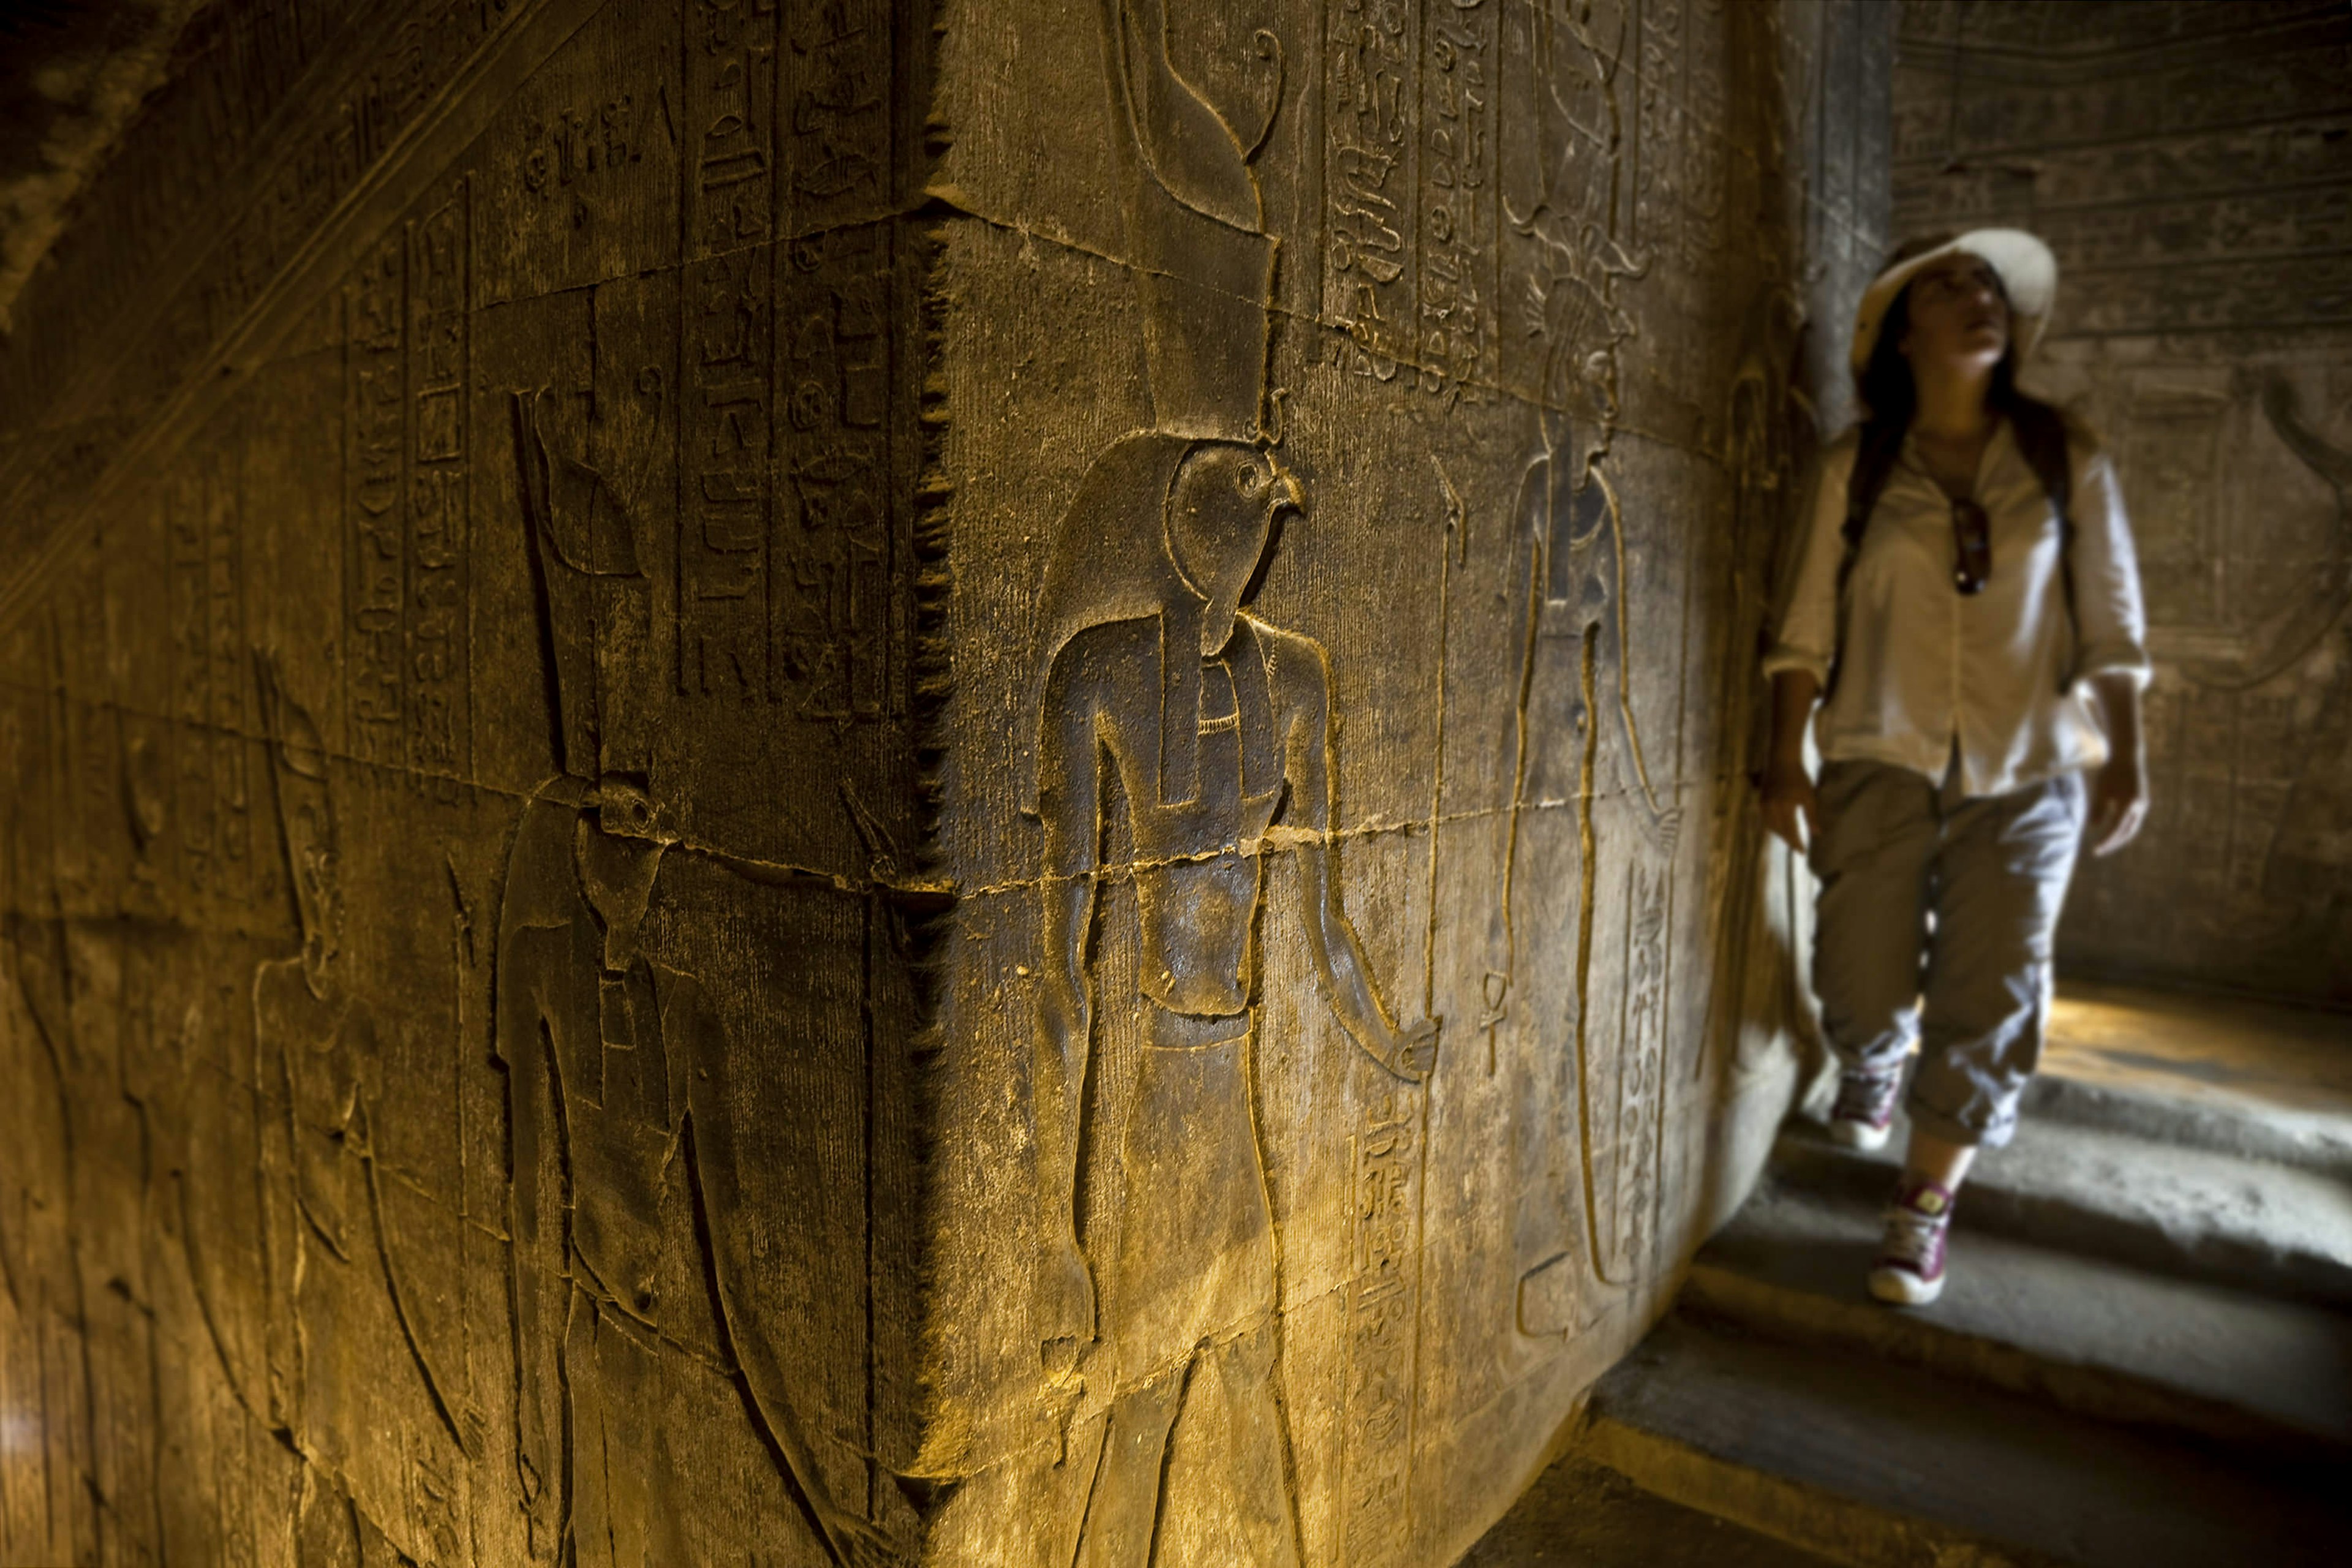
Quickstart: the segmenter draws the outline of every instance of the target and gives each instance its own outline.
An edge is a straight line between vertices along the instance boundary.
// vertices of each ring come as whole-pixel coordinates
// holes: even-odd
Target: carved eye
[[[1264,489],[1266,483],[1266,477],[1255,464],[1244,466],[1240,471],[1237,478],[1237,489],[1244,497],[1254,497]]]

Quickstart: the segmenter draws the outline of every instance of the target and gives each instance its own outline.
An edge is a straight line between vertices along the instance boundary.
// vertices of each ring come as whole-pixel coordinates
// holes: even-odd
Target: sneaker
[[[1895,1205],[1886,1211],[1885,1236],[1868,1279],[1869,1292],[1877,1300],[1895,1304],[1923,1305],[1936,1300],[1945,1282],[1948,1223],[1953,1200],[1950,1192],[1930,1180],[1906,1180]]]
[[[1832,1139],[1843,1145],[1864,1151],[1875,1151],[1886,1143],[1900,1095],[1903,1068],[1898,1065],[1891,1069],[1842,1069],[1838,1092],[1828,1126]]]

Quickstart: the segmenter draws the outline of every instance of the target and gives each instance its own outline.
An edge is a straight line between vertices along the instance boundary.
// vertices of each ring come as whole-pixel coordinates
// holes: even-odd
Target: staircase
[[[1697,1257],[1675,1312],[1595,1390],[1560,1479],[1546,1477],[1521,1512],[1598,1466],[1665,1503],[1828,1562],[1875,1565],[2114,1564],[2142,1568],[2352,1563],[2352,1016],[2084,986],[2060,1002],[2048,1058],[2011,1146],[1980,1156],[1958,1205],[1948,1289],[1932,1308],[1894,1310],[1868,1300],[1862,1284],[1906,1130],[1882,1155],[1859,1155],[1792,1121],[1754,1198]],[[1468,1560],[1482,1566],[1612,1559],[1493,1552],[1513,1520]],[[1671,1547],[1622,1559],[1654,1565],[1676,1561]]]

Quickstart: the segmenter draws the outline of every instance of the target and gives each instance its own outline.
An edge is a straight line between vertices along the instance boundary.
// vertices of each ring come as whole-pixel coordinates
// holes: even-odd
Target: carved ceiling
[[[0,328],[29,276],[52,244],[78,192],[112,150],[147,97],[170,76],[177,46],[204,0],[0,0]]]

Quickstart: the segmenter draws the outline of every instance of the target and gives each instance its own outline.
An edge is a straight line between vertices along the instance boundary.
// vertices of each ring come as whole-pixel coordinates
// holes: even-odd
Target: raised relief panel
[[[865,1346],[828,1342],[829,1358],[794,1355],[764,1275],[776,1252],[770,1219],[790,1200],[769,1181],[807,1152],[788,1136],[806,1089],[769,1102],[740,1081],[780,1055],[766,1008],[795,1025],[807,1014],[791,984],[720,937],[768,885],[793,878],[682,840],[676,805],[654,791],[669,747],[649,721],[664,670],[648,654],[657,542],[638,509],[663,426],[659,321],[667,291],[606,285],[591,315],[596,348],[618,354],[626,372],[592,399],[586,443],[550,393],[514,394],[511,410],[521,529],[528,536],[558,771],[531,794],[508,855],[497,919],[495,1047],[508,1075],[517,1426],[512,1471],[525,1505],[529,1554],[600,1562],[708,1560],[728,1549],[694,1500],[698,1477],[722,1475],[775,1540],[803,1539],[792,1510],[804,1505],[836,1561],[886,1561],[892,1547],[866,1517],[877,1505],[866,1476],[849,1475],[809,1409],[812,1375]],[[811,1247],[787,1274],[803,1285],[826,1249]]]
[[[258,667],[284,864],[299,919],[299,953],[259,963],[250,982],[257,1073],[268,1099],[283,1107],[286,1190],[267,1210],[276,1223],[269,1245],[275,1303],[291,1377],[279,1397],[305,1455],[352,1493],[410,1557],[435,1563],[465,1563],[467,1453],[462,1329],[426,1306],[444,1257],[400,1221],[416,1175],[397,1164],[386,1142],[391,1122],[425,1110],[432,1101],[386,1059],[400,1023],[378,1017],[345,884],[349,805],[338,800],[336,763],[308,709],[289,689],[287,673],[265,655]]]
[[[1034,1075],[1038,1167],[1037,1345],[1084,1488],[1075,1550],[1082,1564],[1143,1563],[1160,1543],[1192,1542],[1214,1517],[1236,1517],[1247,1561],[1297,1563],[1300,1526],[1280,1367],[1280,1266],[1255,1084],[1265,1056],[1253,1005],[1265,940],[1305,943],[1333,1019],[1391,1085],[1384,1102],[1400,1118],[1367,1131],[1359,1247],[1356,1478],[1367,1536],[1398,1543],[1413,1405],[1410,1347],[1418,1269],[1410,1182],[1421,1095],[1435,1056],[1435,1022],[1398,1022],[1385,1005],[1340,891],[1333,816],[1333,685],[1323,645],[1240,609],[1274,549],[1277,527],[1308,500],[1264,429],[1271,252],[1244,137],[1176,68],[1160,8],[1139,2],[1107,10],[1113,112],[1131,138],[1129,208],[1155,422],[1097,454],[1052,532],[1038,643],[1035,805],[1044,829],[1042,947]],[[1138,1034],[1117,1127],[1089,1127],[1097,1013]],[[1097,886],[1132,879],[1135,959],[1133,976],[1096,959]],[[1266,909],[1266,859],[1280,848],[1295,858],[1296,911]],[[1079,1192],[1106,1192],[1115,1215],[1081,1226]],[[1090,1181],[1087,1151],[1116,1152],[1112,1175]],[[1105,862],[1105,843],[1131,845],[1131,865]]]

